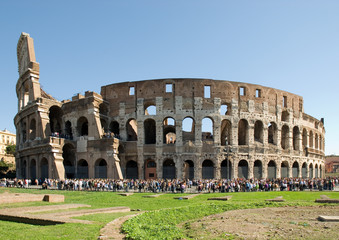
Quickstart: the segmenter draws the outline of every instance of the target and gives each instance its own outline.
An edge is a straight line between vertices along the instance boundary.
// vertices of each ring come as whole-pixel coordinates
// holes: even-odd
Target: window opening
[[[130,97],[131,95],[135,95],[135,88],[133,87],[129,87],[129,93]]]
[[[240,87],[239,90],[240,97],[241,96],[245,96],[246,92],[245,93],[245,88],[244,87]]]
[[[256,98],[261,98],[261,90],[260,89],[256,89]]]
[[[204,86],[204,98],[211,98],[211,86]]]
[[[173,88],[173,84],[169,83],[170,84],[166,84],[166,93],[172,93],[173,89],[171,88]]]

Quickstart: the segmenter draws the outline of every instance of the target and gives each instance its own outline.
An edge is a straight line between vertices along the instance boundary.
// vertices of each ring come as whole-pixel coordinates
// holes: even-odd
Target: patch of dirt
[[[269,239],[339,239],[339,222],[322,222],[317,220],[319,215],[332,216],[339,216],[339,206],[314,206],[310,207],[289,207],[273,208],[251,209],[228,211],[224,213],[210,216],[204,218],[193,222],[188,222],[182,225],[187,235],[194,239],[259,239],[257,240]]]

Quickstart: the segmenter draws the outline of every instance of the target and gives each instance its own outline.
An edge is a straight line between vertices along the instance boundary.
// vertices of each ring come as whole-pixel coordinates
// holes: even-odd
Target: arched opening
[[[33,159],[29,162],[31,162],[30,167],[30,176],[32,180],[36,179],[37,178],[36,173],[36,161],[37,160]],[[34,183],[34,181],[31,182]]]
[[[108,132],[108,126],[107,122],[104,118],[100,118],[100,122],[103,132],[106,133]]]
[[[309,136],[309,147],[312,148],[313,148],[313,144],[314,140],[313,131],[310,131]]]
[[[315,149],[319,149],[319,140],[317,132],[315,135]]]
[[[102,103],[99,105],[99,114],[104,116],[108,116],[108,106],[106,104]]]
[[[77,177],[80,178],[87,178],[89,177],[88,170],[88,162],[86,160],[82,159],[78,161],[77,168]]]
[[[248,124],[247,120],[243,119],[242,118],[239,122],[238,127],[238,145],[248,145]]]
[[[65,126],[65,138],[68,139],[73,140],[72,125],[70,121],[66,121]]]
[[[148,119],[144,121],[144,128],[145,140],[145,144],[155,144],[156,142],[156,124],[155,120],[151,119]]]
[[[69,144],[65,144],[62,149],[63,151],[62,156],[64,160],[63,159],[63,163],[65,171],[65,178],[74,178],[75,176],[75,149],[73,145]]]
[[[148,179],[155,179],[157,178],[156,169],[156,162],[154,160],[150,159],[148,159],[145,163],[145,178]]]
[[[248,177],[248,162],[245,160],[241,160],[238,165],[238,177],[241,178],[247,179]]]
[[[187,117],[183,119],[182,124],[182,134],[183,142],[190,141],[195,141],[195,124],[193,118],[189,117]]]
[[[190,180],[194,179],[194,164],[192,160],[186,160],[184,163],[184,179],[192,179]]]
[[[302,178],[305,178],[303,179],[307,178],[307,165],[305,161],[302,166]]]
[[[323,136],[319,135],[319,149],[322,150],[323,150],[323,142],[322,137]]]
[[[288,111],[283,111],[281,117],[281,121],[288,122],[289,120],[289,115]]]
[[[27,139],[26,124],[26,122],[21,122],[21,129],[22,143],[25,143]]]
[[[131,119],[127,122],[126,126],[127,136],[127,141],[137,141],[137,121],[135,119]]]
[[[95,178],[107,178],[107,162],[103,159],[98,159],[95,164]]]
[[[41,178],[44,179],[49,178],[48,170],[49,166],[48,161],[46,158],[42,158],[41,163],[40,161],[40,166]]]
[[[176,137],[175,120],[172,118],[168,117],[164,119],[163,124],[163,143],[168,144],[174,144],[176,141]]]
[[[312,162],[309,166],[309,178],[312,179],[314,178],[314,172],[313,165]]]
[[[77,122],[77,129],[79,136],[88,136],[88,121],[86,117],[80,117]]]
[[[232,179],[231,168],[232,170],[232,165],[231,161],[226,159],[221,162],[221,178],[224,179]]]
[[[307,143],[307,130],[305,129],[303,129],[302,138],[302,143],[303,147],[304,155],[306,155]]]
[[[281,178],[288,178],[288,162],[285,161],[281,163]]]
[[[149,105],[147,108],[145,105],[145,115],[156,115],[156,106],[154,105]]]
[[[318,168],[318,164],[315,164],[315,178],[319,178]]]
[[[21,174],[22,178],[25,178],[23,179],[28,178],[26,176],[26,172],[27,164],[26,160],[23,160],[21,167]]]
[[[268,164],[268,178],[271,179],[275,179],[276,177],[276,165],[275,161],[271,160]]]
[[[254,127],[254,140],[257,142],[263,143],[264,134],[264,130],[262,121],[256,121]]]
[[[285,124],[282,128],[281,133],[281,145],[282,149],[288,149],[289,145],[289,127],[286,125]]]
[[[292,176],[293,178],[297,178],[299,175],[299,166],[298,162],[295,161],[292,166]]]
[[[202,141],[213,141],[213,122],[211,118],[206,117],[202,119]]]
[[[113,133],[114,135],[114,136],[118,137],[120,133],[120,129],[119,124],[117,121],[113,121],[110,123],[109,130],[109,131]]]
[[[204,160],[202,164],[202,179],[213,179],[214,177],[214,165],[212,161],[210,160]]]
[[[174,161],[172,159],[168,159],[163,162],[163,179],[175,179],[176,177],[176,170]]]
[[[271,144],[277,145],[277,126],[275,122],[270,122],[268,126],[268,143]]]
[[[230,142],[232,138],[231,137],[232,129],[231,122],[228,120],[223,120],[221,123],[221,137],[220,141],[222,146],[226,146],[226,137],[227,139],[228,145],[229,145],[232,143]]]
[[[319,177],[322,178],[323,178],[322,169],[322,165],[319,165]]]
[[[300,139],[300,132],[298,127],[296,125],[293,129],[293,149],[296,150],[300,150],[300,143],[299,145]]]
[[[49,110],[50,128],[52,135],[59,134],[57,135],[61,135],[61,131],[62,121],[63,112],[61,108],[57,106],[52,106]]]
[[[220,107],[220,115],[231,115],[231,105],[229,104],[222,104]]]
[[[34,140],[36,137],[36,120],[34,119],[32,119],[30,123],[29,134],[29,138],[30,140]]]
[[[260,160],[256,160],[254,163],[254,165],[253,174],[255,179],[261,179],[262,177],[262,162]]]
[[[138,179],[138,166],[136,161],[131,160],[127,162],[126,167],[126,178],[129,179]]]

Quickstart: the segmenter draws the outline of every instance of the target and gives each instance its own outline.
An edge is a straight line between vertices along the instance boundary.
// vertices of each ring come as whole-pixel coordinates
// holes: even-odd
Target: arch
[[[115,136],[119,136],[120,132],[120,127],[118,122],[116,121],[112,121],[109,126],[109,131],[113,133]]]
[[[195,122],[193,118],[191,117],[185,117],[182,122],[182,136],[183,142],[190,141],[195,141]]]
[[[260,160],[256,160],[254,163],[253,174],[254,178],[259,179],[263,178],[262,177],[262,162]]]
[[[231,104],[229,103],[224,103],[226,104],[221,104],[219,112],[220,112],[220,115],[231,115]]]
[[[258,120],[255,122],[254,129],[254,140],[257,142],[263,143],[264,133],[264,129],[262,121]]]
[[[319,150],[323,150],[323,141],[322,136],[323,135],[319,134]]]
[[[99,105],[99,114],[101,115],[108,116],[108,106],[106,104],[102,103]]]
[[[176,141],[176,134],[175,119],[170,117],[166,117],[163,122],[163,143],[168,144],[174,144]]]
[[[168,159],[163,162],[163,179],[175,179],[176,177],[176,170],[174,161],[172,159]]]
[[[289,127],[287,125],[283,125],[281,132],[281,145],[282,149],[288,149],[289,147]]]
[[[315,178],[319,178],[318,165],[319,164],[315,164]]]
[[[31,159],[30,164],[30,177],[32,180],[37,178],[36,173],[36,161],[35,159]],[[32,183],[34,182],[33,180]]]
[[[102,159],[98,159],[95,164],[95,178],[107,178],[107,164],[106,160]]]
[[[319,138],[317,132],[315,135],[315,149],[319,149]]]
[[[40,162],[40,168],[41,178],[44,179],[48,179],[49,177],[49,167],[48,160],[46,158],[42,158]]]
[[[22,143],[25,143],[27,139],[26,124],[26,122],[21,122],[21,131],[22,139]]]
[[[78,161],[77,168],[77,177],[80,178],[87,178],[89,177],[88,170],[88,162],[86,160],[82,159]]]
[[[82,117],[79,118],[77,122],[77,129],[79,136],[88,136],[89,131],[88,126],[88,122],[87,118],[82,116]]]
[[[314,178],[314,172],[313,165],[314,164],[310,163],[309,168],[309,178],[312,179]]]
[[[322,167],[321,163],[320,165],[319,163],[319,177],[322,178],[323,178]]]
[[[27,161],[25,160],[22,161],[21,172],[21,177],[25,179],[27,176],[26,175]]]
[[[30,140],[34,140],[36,137],[36,120],[34,119],[32,119],[30,123],[29,134],[29,138]]]
[[[309,134],[309,147],[312,148],[313,148],[313,144],[314,140],[313,131],[311,130]]]
[[[108,125],[107,121],[103,118],[101,116],[100,121],[101,127],[103,130],[103,132],[108,132],[108,126],[106,125]]]
[[[221,123],[221,132],[220,137],[221,137],[220,141],[222,146],[226,146],[226,137],[228,142],[227,146],[228,145],[232,144],[231,143],[232,126],[230,121],[225,119]]]
[[[214,177],[214,163],[210,160],[204,160],[202,164],[202,179],[213,179]]]
[[[66,121],[65,126],[65,138],[68,139],[72,140],[73,138],[72,125],[70,121]]]
[[[292,176],[293,178],[297,178],[299,175],[299,165],[297,161],[295,161],[292,166]]]
[[[243,119],[241,119],[238,124],[238,145],[248,145],[248,124],[247,120]]]
[[[127,141],[136,141],[138,140],[137,133],[137,129],[138,129],[137,125],[137,121],[134,119],[129,119],[127,122],[126,127],[127,137]]]
[[[298,127],[296,125],[293,129],[293,149],[296,150],[300,150],[300,131]]]
[[[274,122],[270,122],[268,126],[268,143],[271,144],[277,145],[277,135],[278,137],[277,131],[278,133],[277,128],[277,124]]]
[[[145,115],[156,115],[156,106],[154,105],[145,105]]]
[[[145,161],[145,178],[148,179],[155,179],[157,178],[156,167],[156,162],[154,160],[150,159],[149,159]]]
[[[62,149],[63,153],[62,154],[63,160],[64,158],[63,163],[65,170],[65,178],[74,178],[75,176],[75,164],[76,160],[75,155],[76,150],[72,144],[65,144]]]
[[[190,180],[194,179],[194,162],[191,160],[186,160],[184,163],[184,179],[192,179]]]
[[[232,164],[230,160],[229,160],[226,159],[221,162],[221,178],[224,179],[232,179],[233,175],[232,177]]]
[[[156,142],[156,123],[154,119],[146,119],[144,122],[144,130],[145,144],[155,144]]]
[[[52,134],[57,133],[60,135],[61,133],[62,119],[63,113],[62,109],[58,106],[52,106],[51,108],[50,106],[49,112],[50,126],[50,130]]]
[[[238,167],[238,177],[241,178],[247,179],[248,177],[248,162],[245,160],[241,160],[240,162],[239,160]]]
[[[138,165],[136,161],[131,160],[126,163],[126,178],[129,179],[138,179]]]
[[[281,164],[281,178],[286,178],[290,177],[288,176],[289,174],[288,170],[289,166],[287,161],[283,161]]]
[[[281,117],[281,121],[288,122],[289,122],[289,113],[286,109],[285,111],[282,111]]]
[[[267,172],[268,170],[268,173],[267,178],[271,179],[275,179],[276,177],[276,165],[275,161],[271,160],[271,162],[270,160],[267,166],[268,168]]]
[[[202,141],[213,141],[213,122],[212,118],[208,117],[206,117],[202,119],[202,123],[201,127],[202,131]]]
[[[305,150],[307,146],[307,141],[308,143],[307,139],[308,141],[307,136],[307,131],[304,127],[302,134],[302,141],[303,149]]]
[[[303,179],[307,178],[307,164],[305,161],[302,165],[302,178],[305,178]]]

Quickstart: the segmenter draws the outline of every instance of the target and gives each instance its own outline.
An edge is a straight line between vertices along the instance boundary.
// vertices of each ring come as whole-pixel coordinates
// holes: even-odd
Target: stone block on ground
[[[216,197],[208,198],[208,200],[212,200],[227,201],[229,200],[233,197],[229,196],[224,196],[222,197]]]
[[[142,196],[145,198],[156,198],[162,195],[163,194],[157,194],[155,195],[148,195]]]
[[[174,199],[187,200],[195,197],[201,194],[192,194],[190,195],[182,196],[178,197],[180,196],[174,197]]]
[[[45,195],[43,199],[43,201],[50,202],[64,202],[65,198],[64,195],[48,194],[49,195]]]
[[[129,196],[134,194],[132,193],[118,193],[118,195],[125,196]]]
[[[281,196],[279,196],[273,199],[267,199],[264,201],[273,202],[285,202],[286,200],[282,198],[284,197]]]
[[[319,221],[332,222],[339,222],[339,216],[319,216],[318,219]]]

